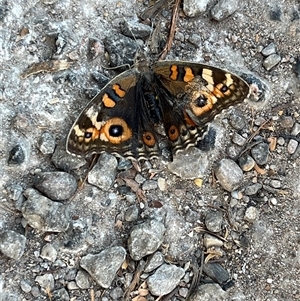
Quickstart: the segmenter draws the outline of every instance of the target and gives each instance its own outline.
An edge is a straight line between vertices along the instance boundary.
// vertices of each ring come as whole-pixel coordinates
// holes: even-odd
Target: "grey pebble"
[[[209,162],[207,153],[204,152],[197,148],[192,148],[189,149],[174,156],[173,161],[168,164],[168,169],[174,174],[178,176],[183,179],[189,179],[202,178],[206,173],[208,166],[208,162]]]
[[[53,135],[47,132],[44,132],[38,141],[38,148],[41,152],[42,154],[46,155],[53,154],[55,149],[56,144],[55,143],[55,139]]]
[[[75,279],[76,283],[77,284],[79,288],[84,289],[89,289],[90,287],[90,285],[89,276],[87,272],[82,270],[79,270],[77,274]]]
[[[126,257],[126,251],[123,247],[118,246],[114,247],[108,248],[97,254],[89,254],[83,257],[80,262],[80,266],[85,269],[98,284],[104,288],[108,288],[112,283],[115,277],[118,270],[124,261]]]
[[[298,141],[294,140],[295,139],[290,139],[290,141],[289,141],[287,146],[287,150],[289,154],[293,154],[295,153],[297,149],[299,144]]]
[[[258,117],[254,120],[254,124],[257,126],[260,126],[267,121],[266,120],[264,117],[260,116]]]
[[[242,136],[236,133],[235,132],[232,138],[232,142],[239,146],[243,146],[245,144],[246,140],[247,139]]]
[[[279,137],[277,140],[277,144],[281,146],[283,146],[285,143],[285,139],[283,137]]]
[[[53,200],[62,201],[68,199],[74,195],[77,189],[77,182],[74,176],[68,173],[59,171],[53,172],[41,172],[35,175],[33,182],[34,186],[47,197]]]
[[[255,161],[254,160],[250,155],[246,154],[242,156],[241,156],[238,161],[239,162],[239,166],[241,167],[243,171],[249,171],[253,169],[255,165]]]
[[[117,173],[117,169],[118,163],[116,158],[112,155],[106,153],[102,153],[104,154],[101,154],[97,162],[91,171],[89,172],[88,177],[88,182],[91,184],[96,186],[101,189],[105,191],[109,190],[113,183],[115,179]]]
[[[207,7],[207,3],[208,4],[210,0],[184,0],[183,3],[183,10],[185,14],[189,17],[193,17],[197,16],[206,11]]]
[[[124,296],[124,290],[123,292],[122,288],[117,286],[118,287],[116,287],[110,292],[110,296],[112,299],[113,300],[122,300],[123,294]]]
[[[295,122],[291,132],[291,135],[296,136],[300,133],[300,124],[296,122]]]
[[[143,184],[144,183],[146,179],[140,174],[138,173],[135,177],[135,181],[139,184]]]
[[[258,165],[263,165],[267,164],[268,160],[269,152],[269,146],[267,143],[261,142],[263,143],[260,143],[251,148],[251,155]]]
[[[8,192],[8,197],[14,201],[17,201],[21,196],[23,191],[23,187],[19,184],[11,184],[6,187],[7,194]]]
[[[221,186],[226,190],[230,192],[237,189],[241,184],[243,180],[243,172],[241,168],[232,160],[228,159],[221,159],[223,160],[219,161],[218,165],[215,169],[215,174]]]
[[[16,295],[16,294],[9,291],[7,291],[3,290],[5,291],[1,291],[0,297],[0,301],[21,301],[21,297],[18,295]]]
[[[205,263],[203,266],[203,272],[214,281],[222,286],[229,282],[230,280],[230,276],[228,272],[221,264],[216,262],[217,263]]]
[[[241,112],[237,112],[236,114],[230,114],[229,118],[229,122],[232,127],[237,130],[241,130],[245,128],[246,126],[245,119]]]
[[[268,56],[272,54],[276,53],[276,47],[274,43],[273,42],[271,43],[264,48],[263,47],[262,53],[264,56]]]
[[[0,233],[0,252],[6,256],[15,260],[19,260],[22,256],[24,252],[26,243],[26,238],[25,236],[14,231],[9,230],[3,231],[5,232]]]
[[[80,168],[85,165],[86,165],[86,161],[84,158],[78,157],[71,155],[67,155],[65,150],[65,146],[58,145],[56,148],[53,155],[52,155],[51,159],[56,168],[64,171],[68,172],[71,170],[75,170]]]
[[[223,214],[221,213],[223,212],[210,210],[206,215],[205,220],[205,225],[208,230],[212,232],[219,232],[222,230],[223,218]]]
[[[216,5],[212,8],[211,13],[212,18],[216,20],[217,21],[221,21],[225,19],[231,15],[238,9],[240,1],[236,0],[219,0]]]
[[[65,288],[61,288],[57,290],[53,290],[55,291],[51,292],[52,298],[52,300],[67,301],[71,300],[70,299],[70,297],[68,292]]]
[[[134,40],[127,37],[121,34],[115,33],[112,35],[107,36],[104,40],[105,49],[108,51],[110,59],[111,66],[114,67],[118,66],[119,67],[126,64],[132,65],[134,62],[135,55],[138,48],[137,44]]]
[[[143,183],[142,188],[144,190],[153,190],[157,188],[158,187],[157,182],[158,181],[152,180],[147,180]]]
[[[201,36],[197,34],[193,33],[190,37],[189,35],[188,41],[196,47],[200,47],[201,45]]]
[[[32,288],[31,285],[27,282],[29,281],[23,280],[20,281],[20,286],[23,292],[28,293],[30,292]]]
[[[294,124],[294,121],[292,117],[290,116],[283,116],[281,119],[281,123],[280,123],[282,127],[287,128],[292,128]]]
[[[56,260],[57,256],[57,250],[49,243],[42,248],[40,256],[42,257],[40,258],[46,259],[52,262],[54,262]]]
[[[277,54],[272,54],[266,58],[263,62],[263,65],[267,71],[271,70],[274,67],[279,63],[280,63],[281,59],[281,56]]]
[[[144,38],[148,37],[151,33],[152,29],[151,27],[136,20],[125,20],[121,25],[121,32],[125,35],[129,37],[136,38]]]
[[[130,222],[134,221],[138,219],[139,211],[138,207],[135,205],[131,205],[133,206],[128,207],[125,212],[124,217],[125,221]]]
[[[17,144],[11,149],[9,153],[8,164],[11,165],[18,165],[22,164],[25,160],[25,153],[21,145]]]
[[[210,301],[214,300],[223,301],[228,300],[228,293],[221,288],[220,285],[216,284],[217,283],[213,283],[211,284],[205,284],[199,285],[196,292],[192,294],[191,298],[190,296],[190,301]]]
[[[153,271],[155,269],[160,266],[164,263],[164,255],[160,252],[158,251],[153,254],[153,255],[148,261],[145,266],[144,271],[144,272],[148,273]]]
[[[255,184],[247,186],[244,193],[249,196],[250,195],[254,195],[262,188],[262,184],[258,183],[255,183]]]
[[[69,290],[77,290],[80,288],[76,285],[78,284],[74,281],[69,281],[67,284],[68,291]]]
[[[270,186],[277,189],[281,187],[281,182],[278,180],[271,180],[270,182]]]
[[[49,289],[51,292],[54,288],[54,278],[52,274],[48,273],[41,276],[37,276],[35,279],[35,281],[39,284],[41,288],[45,289]]]
[[[184,287],[180,288],[178,292],[180,296],[183,296],[181,297],[186,298],[188,294],[189,289]]]
[[[251,206],[247,208],[244,216],[244,220],[245,220],[252,223],[253,222],[258,218],[258,211],[256,207],[252,206]]]
[[[69,227],[69,223],[70,219],[67,207],[59,202],[55,202],[37,192],[35,189],[29,188],[23,193],[27,199],[24,203],[22,209],[22,213],[24,217],[27,221],[30,226],[39,230],[46,232],[63,232]]]
[[[154,219],[150,219],[143,223],[138,225],[134,226],[131,230],[130,236],[128,240],[128,248],[131,256],[133,260],[139,260],[145,256],[153,253],[159,248],[163,241],[165,230],[166,230],[164,224]]]
[[[185,273],[184,269],[176,266],[174,265],[164,264],[158,268],[153,275],[150,276],[147,280],[147,282],[149,290],[153,295],[158,296],[165,295],[171,292],[179,283],[181,279],[184,275]]]

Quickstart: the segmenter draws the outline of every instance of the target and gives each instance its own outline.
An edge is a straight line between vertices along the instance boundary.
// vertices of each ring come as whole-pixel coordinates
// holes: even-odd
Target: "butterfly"
[[[129,158],[134,158],[138,160],[156,158],[160,156],[164,147],[170,149],[173,154],[196,145],[203,137],[207,130],[208,125],[219,113],[228,108],[244,101],[249,93],[249,84],[236,74],[208,65],[182,61],[159,61],[151,67],[136,68],[123,72],[112,80],[91,100],[81,113],[71,129],[67,138],[66,147],[67,152],[75,155],[84,156],[106,152]]]

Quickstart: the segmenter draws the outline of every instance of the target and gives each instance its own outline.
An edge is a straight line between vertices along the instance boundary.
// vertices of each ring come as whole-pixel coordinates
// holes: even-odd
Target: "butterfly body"
[[[158,157],[161,153],[160,140],[175,154],[179,151],[196,144],[203,136],[206,131],[208,123],[212,121],[216,115],[225,109],[241,102],[246,98],[249,92],[249,86],[245,81],[236,75],[221,69],[202,64],[178,61],[164,61],[155,63],[152,68],[134,69],[126,71],[113,79],[94,97],[82,112],[71,129],[67,141],[67,152],[77,155],[84,156],[95,153],[107,152],[140,160]]]

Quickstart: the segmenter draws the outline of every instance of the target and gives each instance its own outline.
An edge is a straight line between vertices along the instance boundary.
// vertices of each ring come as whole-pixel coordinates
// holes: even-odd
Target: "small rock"
[[[145,266],[144,271],[145,273],[149,273],[151,272],[160,266],[164,263],[164,256],[161,252],[157,251],[159,252],[155,252],[151,258],[150,258]]]
[[[300,133],[300,124],[296,122],[295,122],[291,132],[291,135],[296,136]]]
[[[224,243],[223,242],[223,241],[219,239],[214,236],[207,233],[205,233],[203,239],[203,243],[204,245],[207,249],[211,247],[222,247]]]
[[[22,149],[21,145],[15,145],[11,150],[9,154],[8,164],[11,165],[18,165],[22,164],[25,160],[25,154],[23,148]]]
[[[89,277],[88,273],[82,270],[79,270],[77,274],[75,279],[76,283],[77,284],[79,288],[84,289],[88,289],[90,288],[90,284]]]
[[[83,257],[80,262],[80,266],[85,269],[98,284],[104,288],[108,288],[112,283],[112,282],[115,277],[117,272],[124,261],[126,257],[126,250],[122,247],[119,246],[115,247],[107,248],[98,254],[92,255],[94,254],[89,254]]]
[[[180,296],[183,296],[181,297],[186,298],[188,294],[189,290],[188,288],[180,288],[178,292]]]
[[[279,137],[277,140],[277,144],[281,146],[283,146],[285,143],[285,139],[283,137]]]
[[[266,143],[262,142],[254,146],[251,150],[251,155],[258,165],[263,165],[267,164],[268,160],[269,150],[269,145]]]
[[[168,186],[165,179],[160,177],[159,177],[157,181],[158,188],[162,191],[166,191],[168,187]]]
[[[222,159],[215,170],[215,174],[221,186],[226,190],[230,192],[237,189],[241,184],[243,180],[243,173],[241,169],[233,160],[227,159]]]
[[[125,221],[129,222],[136,221],[138,218],[139,211],[136,205],[131,205],[133,206],[128,207],[125,212],[124,217]]]
[[[255,207],[251,206],[247,208],[244,216],[244,220],[245,220],[252,223],[258,218],[258,211]]]
[[[278,204],[278,202],[276,198],[271,198],[270,201],[273,206],[274,204],[274,206]]]
[[[151,34],[152,30],[152,28],[151,27],[136,20],[125,20],[121,25],[121,32],[126,36],[133,38],[142,38],[142,39],[147,37]]]
[[[52,291],[54,288],[54,278],[52,274],[45,274],[42,276],[37,276],[35,279],[35,281],[40,285],[41,289],[42,287],[45,291],[46,289]]]
[[[266,119],[263,117],[260,116],[258,117],[254,120],[254,124],[257,126],[260,126],[266,122]]]
[[[223,218],[223,214],[221,213],[223,212],[210,210],[207,214],[205,218],[205,224],[208,230],[212,232],[219,232],[222,230]]]
[[[262,184],[258,183],[255,183],[255,184],[247,186],[244,193],[249,196],[250,195],[254,195],[262,188]]]
[[[278,180],[271,180],[270,182],[270,186],[277,189],[281,187],[281,182]]]
[[[29,188],[23,193],[27,199],[22,208],[22,213],[24,217],[27,221],[30,226],[39,230],[46,232],[64,232],[69,226],[70,219],[67,207],[59,202],[55,202],[39,194],[35,189]]]
[[[70,299],[70,297],[67,290],[65,288],[61,288],[57,290],[55,290],[51,293],[52,297],[52,300],[67,301],[71,300]]]
[[[75,170],[80,168],[85,165],[86,165],[86,161],[84,158],[78,157],[71,155],[67,155],[65,150],[65,146],[63,146],[63,148],[61,145],[57,146],[51,159],[56,168],[68,172],[71,170]]]
[[[280,123],[283,128],[292,128],[294,124],[294,121],[292,117],[290,116],[284,116],[283,118],[282,116],[281,122],[282,123]]]
[[[208,154],[204,152],[197,148],[191,147],[191,148],[174,156],[173,162],[168,164],[168,169],[173,173],[183,179],[189,179],[202,178],[205,176],[208,166],[209,161]]]
[[[91,184],[96,186],[101,189],[106,191],[109,190],[113,183],[115,179],[117,172],[117,165],[118,167],[117,159],[113,156],[109,154],[105,153],[104,153],[100,155],[100,156],[97,163],[89,173],[88,176],[88,182]]]
[[[195,34],[191,34],[193,35],[189,36],[188,41],[189,42],[195,46],[195,47],[199,48],[201,45],[201,36],[197,34],[193,33]]]
[[[125,65],[127,64],[131,66],[134,62],[135,55],[138,48],[138,47],[137,43],[133,40],[121,34],[114,33],[113,35],[109,35],[105,38],[104,43],[105,47],[109,54],[111,66],[116,67],[116,66],[120,67],[121,65]],[[121,67],[121,70],[125,70],[124,68],[122,69]]]
[[[6,231],[0,234],[0,252],[6,256],[15,260],[19,260],[22,256],[24,252],[26,243],[26,237],[23,235],[13,231],[9,230]]]
[[[208,4],[210,0],[185,0],[183,3],[183,10],[185,14],[189,17],[193,17],[197,16],[206,11],[207,5]]]
[[[130,236],[128,240],[128,248],[131,256],[133,260],[139,260],[145,256],[153,253],[159,248],[163,241],[163,236],[165,232],[165,228],[164,224],[158,221],[153,219],[154,220],[148,220],[141,224],[134,226],[131,230]]]
[[[267,71],[271,70],[274,67],[278,64],[279,64],[281,60],[281,56],[277,54],[272,54],[266,58],[263,62],[263,65]]]
[[[42,154],[46,155],[53,154],[55,149],[56,144],[55,143],[55,139],[52,134],[48,133],[49,132],[44,132],[38,142],[38,148],[41,152]]]
[[[76,285],[78,284],[74,281],[69,281],[67,284],[67,289],[70,290],[77,290],[80,288]]]
[[[239,146],[243,146],[245,144],[246,140],[244,137],[236,133],[235,132],[232,138],[232,142],[238,145]]]
[[[268,56],[272,54],[276,53],[276,48],[274,43],[273,42],[271,43],[262,50],[262,54],[265,56]]]
[[[34,186],[41,192],[51,199],[61,201],[68,199],[74,195],[77,189],[77,182],[74,176],[68,173],[64,172],[57,171],[55,172],[41,172],[35,175],[33,182]]]
[[[122,300],[122,298],[124,294],[124,292],[121,287],[115,287],[110,293],[110,298],[111,296],[112,300]]]
[[[292,139],[291,138],[287,146],[287,150],[289,154],[293,154],[295,153],[297,149],[299,144],[296,140]]]
[[[153,190],[157,188],[157,182],[154,180],[147,180],[143,183],[142,188],[144,191],[147,190]]]
[[[224,301],[228,300],[228,293],[221,288],[220,285],[216,284],[217,283],[213,283],[211,284],[205,284],[199,285],[196,292],[192,294],[191,298],[190,296],[190,301],[211,301],[213,300]]]
[[[153,295],[157,296],[166,295],[172,291],[179,283],[182,277],[184,276],[185,272],[183,268],[178,267],[174,265],[163,264],[163,265],[156,270],[156,272],[147,279],[147,282],[149,290]]]
[[[6,187],[6,188],[8,195],[8,197],[14,201],[16,201],[22,196],[23,188],[20,184],[12,184]]]
[[[244,171],[249,171],[253,169],[255,165],[255,162],[253,158],[247,154],[244,155],[239,158],[239,165],[242,169]]]
[[[41,254],[40,256],[44,259],[46,259],[52,262],[54,262],[56,260],[57,256],[57,251],[52,245],[48,243],[48,244],[45,245],[42,249]]]
[[[25,280],[21,280],[20,285],[21,288],[23,292],[28,293],[30,292],[32,288],[30,284]]]
[[[203,272],[209,277],[217,283],[221,285],[222,287],[229,283],[230,281],[230,277],[228,272],[221,264],[217,263],[205,263],[203,266]]]
[[[212,18],[217,21],[221,21],[225,19],[231,15],[238,9],[239,5],[239,1],[237,0],[219,0],[216,5],[212,8],[211,13]]]
[[[246,126],[245,119],[242,113],[243,112],[237,111],[237,113],[235,114],[230,114],[229,117],[229,122],[232,127],[237,130],[241,130],[245,128]]]

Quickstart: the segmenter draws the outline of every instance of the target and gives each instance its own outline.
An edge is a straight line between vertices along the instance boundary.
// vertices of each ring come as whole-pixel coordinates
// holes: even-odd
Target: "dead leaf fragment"
[[[24,72],[19,76],[23,79],[24,79],[30,76],[30,75],[37,74],[43,72],[57,72],[59,71],[68,69],[72,64],[71,62],[68,62],[64,60],[54,60],[50,61],[42,62],[38,63],[35,63],[32,65]]]

